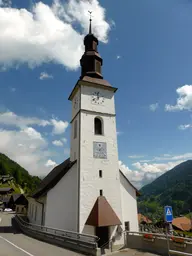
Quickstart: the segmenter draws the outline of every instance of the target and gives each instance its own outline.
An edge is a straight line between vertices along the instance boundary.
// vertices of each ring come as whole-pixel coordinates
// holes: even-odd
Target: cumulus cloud
[[[187,110],[191,111],[192,109],[192,85],[185,85],[181,87],[179,87],[176,91],[176,92],[178,95],[178,97],[175,105],[166,104],[165,107],[165,111],[170,111],[168,112],[174,111],[178,111]]]
[[[7,7],[11,6],[11,0],[0,0],[0,7]]]
[[[136,162],[131,164],[131,168],[127,166],[120,161],[119,160],[119,164],[120,168],[123,172],[134,185],[138,188],[140,188],[145,185],[151,182],[158,177],[167,171],[173,168],[177,165],[187,160],[192,158],[192,153],[188,152],[190,153],[186,153],[178,155],[165,154],[161,156],[157,156],[152,158],[153,159],[145,160],[140,160]]]
[[[54,119],[51,119],[51,122],[53,126],[53,134],[60,134],[64,133],[67,128],[69,124],[67,121],[63,121]]]
[[[47,126],[52,126],[53,128],[52,133],[55,134],[61,134],[65,132],[69,124],[67,121],[64,121],[53,118],[49,120],[45,120],[34,117],[28,117],[20,116],[11,111],[7,111],[5,112],[1,112],[0,115],[0,124],[1,124],[5,126],[13,126],[21,128],[31,125],[36,125],[44,127]]]
[[[60,146],[59,147],[63,146],[63,142],[59,140],[55,140],[51,142],[53,143],[52,144],[56,146]]]
[[[179,125],[178,129],[182,130],[186,130],[192,128],[192,124],[185,124],[183,125]]]
[[[182,162],[184,161],[182,160],[177,160],[179,161],[175,161],[163,163],[149,163],[151,164],[138,162],[132,164],[133,169],[132,167],[131,169],[120,161],[119,160],[119,164],[120,168],[130,181],[131,182],[139,189],[143,186],[151,182],[158,177],[167,171],[171,169]]]
[[[47,142],[38,131],[31,127],[27,127],[18,131],[19,130],[8,130],[0,129],[0,151],[8,156],[12,159],[17,162],[23,167],[33,174],[38,175],[42,173],[46,173],[50,170],[44,166],[48,155],[51,153],[47,151]]]
[[[46,162],[45,166],[49,167],[53,167],[52,168],[56,166],[57,165],[55,161],[53,161],[50,159]]]
[[[34,117],[26,117],[17,115],[9,111],[0,113],[0,125],[5,128],[0,130],[0,151],[8,156],[12,159],[17,162],[32,174],[35,175],[45,175],[57,164],[50,158],[54,157],[54,153],[49,150],[48,146],[49,144],[46,137],[43,136],[44,132],[42,130],[46,128],[46,126],[52,126],[52,135],[57,134],[63,134],[69,124],[65,121],[58,120],[56,119],[44,120]],[[65,138],[60,138],[62,139],[53,141],[53,145],[60,146],[67,141]],[[41,127],[42,132],[37,131],[38,127]]]
[[[159,104],[157,103],[156,103],[149,105],[149,107],[150,111],[155,112],[159,106]]]
[[[63,4],[58,0],[54,0],[51,6],[45,4],[41,2],[34,4],[32,10],[0,7],[0,53],[0,64],[5,68],[12,66],[17,66],[21,64],[27,64],[32,67],[45,63],[52,62],[61,64],[67,68],[72,70],[78,68],[80,58],[84,50],[83,41],[83,37],[88,31],[88,10],[94,10],[93,27],[93,31],[100,41],[106,43],[108,39],[108,33],[110,29],[110,24],[105,19],[105,9],[99,4],[98,0],[86,1],[70,0]],[[3,7],[7,1],[0,0]],[[81,28],[81,31],[77,30],[76,27]]]
[[[40,75],[39,79],[42,80],[49,79],[53,79],[53,75],[49,74],[45,72],[41,72]]]

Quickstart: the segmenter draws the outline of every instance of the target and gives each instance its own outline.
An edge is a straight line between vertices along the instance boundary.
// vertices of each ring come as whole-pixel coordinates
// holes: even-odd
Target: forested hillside
[[[172,205],[173,209],[174,216],[178,216],[181,215],[186,214],[190,211],[192,211],[192,159],[182,163],[178,165],[172,169],[161,176],[151,183],[143,187],[140,191],[142,195],[138,200],[138,204],[139,212],[144,214],[151,218],[156,220],[161,218],[163,214],[163,207],[166,205]]]
[[[25,193],[29,194],[33,192],[37,187],[40,183],[41,179],[39,177],[30,175],[27,170],[26,170],[23,168],[18,164],[9,158],[5,155],[1,153],[0,154],[0,176],[9,174],[9,175],[13,176],[14,180],[14,183],[16,187],[19,186],[23,189]],[[6,184],[2,184],[1,186],[6,186]]]

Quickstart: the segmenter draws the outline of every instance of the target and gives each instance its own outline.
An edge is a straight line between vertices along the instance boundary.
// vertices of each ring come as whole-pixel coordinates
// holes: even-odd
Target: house
[[[10,187],[3,187],[1,188],[0,189],[0,200],[2,200],[6,197],[10,196],[14,191],[14,189]]]
[[[152,224],[152,221],[147,217],[139,213],[138,216],[138,220],[139,224]]]
[[[24,195],[22,194],[12,194],[9,201],[9,207],[18,213],[26,214],[27,212],[28,201]]]
[[[119,168],[116,123],[115,103],[114,96],[117,88],[111,86],[107,81],[103,79],[101,68],[103,61],[97,50],[98,40],[92,33],[90,20],[90,26],[89,33],[84,39],[85,51],[80,61],[81,67],[81,75],[70,95],[68,99],[72,102],[71,133],[71,140],[70,157],[62,163],[54,168],[44,179],[37,190],[29,200],[28,214],[29,222],[50,227],[94,235],[100,237],[99,246],[101,246],[111,239],[117,244],[123,244],[123,230],[139,231],[137,211],[137,197],[139,193],[124,174]]]
[[[176,230],[184,231],[188,231],[192,230],[192,220],[188,219],[190,218],[184,217],[177,217],[179,218],[174,218],[172,224],[173,228]]]

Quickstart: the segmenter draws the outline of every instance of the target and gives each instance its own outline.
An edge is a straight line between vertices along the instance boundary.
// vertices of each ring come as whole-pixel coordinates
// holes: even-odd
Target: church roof
[[[106,80],[92,77],[86,76],[84,76],[84,77],[78,80],[76,84],[68,98],[68,100],[72,100],[73,97],[77,91],[79,87],[79,86],[84,85],[97,87],[104,88],[111,91],[116,92],[117,90],[117,88],[116,87],[112,87],[110,83]]]
[[[123,172],[119,169],[119,170],[122,175],[130,185],[132,188],[133,186],[133,188],[136,192],[137,197],[138,196],[142,195],[141,194],[137,189],[129,180]]]
[[[94,227],[111,226],[120,225],[122,224],[118,217],[112,208],[109,203],[104,196],[99,196],[96,201],[86,222],[87,225],[96,226]]]
[[[42,181],[39,187],[36,192],[32,195],[33,198],[37,198],[42,195],[46,193],[49,190],[55,186],[61,179],[70,169],[75,163],[77,161],[70,161],[70,158],[68,158],[62,163],[54,168]]]
[[[68,159],[67,159],[59,165],[54,168],[41,182],[39,187],[32,196],[33,198],[37,198],[41,196],[56,185],[61,179],[70,169],[76,162],[76,160],[72,162],[69,157]],[[126,180],[136,191],[136,195],[138,196],[140,195],[139,191],[135,188],[121,170],[119,170],[120,172]]]

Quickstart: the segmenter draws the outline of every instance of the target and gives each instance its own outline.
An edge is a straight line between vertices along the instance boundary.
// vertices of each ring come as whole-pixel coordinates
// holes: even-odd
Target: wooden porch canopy
[[[118,217],[108,202],[104,196],[99,196],[96,201],[88,218],[86,224],[87,225],[96,226],[94,227],[111,226],[120,225],[122,224]]]

